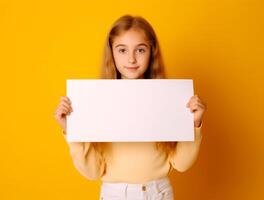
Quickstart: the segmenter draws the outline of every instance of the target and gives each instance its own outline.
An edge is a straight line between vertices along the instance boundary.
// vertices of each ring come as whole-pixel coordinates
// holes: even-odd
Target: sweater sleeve
[[[173,168],[180,172],[183,172],[189,169],[197,159],[202,139],[202,134],[201,129],[202,125],[199,127],[195,127],[195,140],[190,142],[191,141],[185,142],[177,142],[176,148],[170,153],[169,160]]]
[[[67,142],[72,160],[75,167],[81,175],[82,175],[88,179],[93,180],[101,179],[100,178],[103,174],[105,170],[105,164],[104,160],[102,156],[99,152],[94,149],[93,143],[89,142]]]

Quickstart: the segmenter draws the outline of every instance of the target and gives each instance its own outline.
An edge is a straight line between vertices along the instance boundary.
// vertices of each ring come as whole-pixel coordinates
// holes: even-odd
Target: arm
[[[77,169],[79,173],[88,179],[92,180],[96,180],[100,178],[103,174],[105,170],[105,164],[104,160],[102,156],[94,147],[93,143],[89,142],[68,142],[69,149],[72,160],[75,167]]]
[[[199,127],[195,127],[195,140],[192,142],[178,142],[175,149],[170,155],[170,162],[173,168],[180,172],[183,172],[189,169],[197,159],[202,139],[201,126]]]
[[[94,180],[98,179],[103,175],[105,168],[105,163],[103,158],[101,154],[95,148],[94,143],[86,142],[68,142],[69,149],[74,165],[79,172],[81,174],[88,179]],[[65,96],[66,97],[63,96],[54,114],[55,118],[63,130],[65,140],[66,138],[66,116],[70,114],[73,110],[71,106],[71,102],[69,98]]]
[[[193,164],[196,160],[200,149],[200,145],[202,140],[202,135],[201,131],[202,123],[202,118],[204,113],[207,108],[206,104],[197,96],[199,95],[193,95],[187,104],[186,107],[190,108],[190,111],[195,114],[194,115],[195,138],[193,142],[178,142],[175,148],[169,155],[169,160],[173,168],[181,172],[183,172],[189,169]]]

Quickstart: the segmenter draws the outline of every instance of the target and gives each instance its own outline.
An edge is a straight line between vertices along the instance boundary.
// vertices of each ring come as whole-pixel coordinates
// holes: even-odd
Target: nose
[[[136,59],[134,53],[135,52],[131,52],[129,55],[129,57],[128,62],[131,63],[135,63],[136,61]]]

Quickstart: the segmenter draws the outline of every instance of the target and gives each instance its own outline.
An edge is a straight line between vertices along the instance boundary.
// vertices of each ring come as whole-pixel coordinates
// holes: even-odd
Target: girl
[[[186,104],[194,114],[195,138],[195,142],[107,142],[103,143],[87,142],[68,142],[71,157],[78,172],[88,179],[92,180],[101,179],[102,183],[100,195],[100,199],[111,200],[117,199],[122,200],[128,199],[135,200],[139,199],[168,200],[174,199],[172,187],[168,177],[169,173],[174,169],[183,172],[190,168],[196,159],[198,154],[202,138],[201,129],[202,119],[206,106],[196,94]],[[159,45],[157,38],[153,29],[149,23],[141,17],[134,17],[129,15],[125,15],[118,19],[113,25],[107,37],[104,53],[101,71],[101,78],[106,79],[139,79],[166,78]],[[72,112],[71,103],[69,97],[62,97],[55,113],[55,118],[62,128],[65,135],[66,133],[66,116]]]

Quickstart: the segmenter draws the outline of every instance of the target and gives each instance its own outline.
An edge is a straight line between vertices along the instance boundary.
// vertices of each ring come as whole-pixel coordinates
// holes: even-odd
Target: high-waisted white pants
[[[100,199],[101,200],[174,200],[173,193],[173,191],[169,178],[167,177],[161,179],[155,180],[142,184],[120,183],[113,183],[103,182],[101,186]]]

